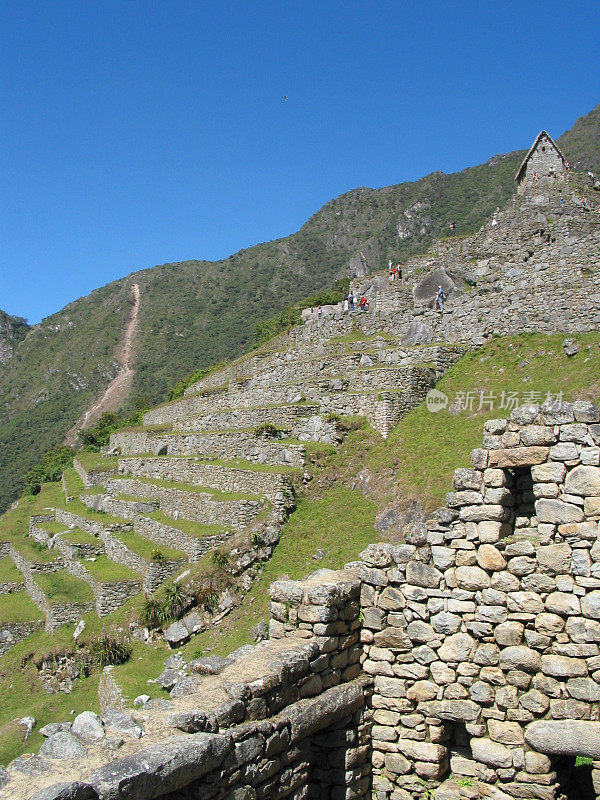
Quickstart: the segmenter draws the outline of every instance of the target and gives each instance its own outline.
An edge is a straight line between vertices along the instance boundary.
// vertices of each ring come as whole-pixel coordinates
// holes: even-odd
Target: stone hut
[[[526,185],[532,182],[535,174],[538,178],[554,177],[565,172],[566,166],[566,161],[560,150],[554,141],[546,131],[542,130],[536,138],[532,146],[525,157],[516,175],[516,180],[519,193],[523,192]]]

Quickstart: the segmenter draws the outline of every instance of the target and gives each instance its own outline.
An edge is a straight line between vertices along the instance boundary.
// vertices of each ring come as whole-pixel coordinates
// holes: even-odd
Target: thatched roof
[[[538,135],[529,150],[520,166],[515,178],[518,183],[525,169],[527,163],[541,140],[545,135],[555,149],[564,163],[566,160],[558,147],[550,135],[543,129]]]

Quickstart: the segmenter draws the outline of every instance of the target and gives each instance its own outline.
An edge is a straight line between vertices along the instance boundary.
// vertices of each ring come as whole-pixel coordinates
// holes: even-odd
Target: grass
[[[75,457],[87,473],[92,472],[100,472],[118,469],[118,458],[115,456],[104,456],[100,453],[84,451],[79,451]]]
[[[262,619],[268,619],[268,590],[270,583],[285,573],[293,579],[299,579],[312,571],[322,568],[338,569],[349,561],[357,558],[358,553],[378,537],[374,528],[375,504],[364,498],[359,490],[351,490],[345,487],[335,487],[327,491],[320,499],[299,498],[297,509],[292,514],[270,561],[265,564],[263,572],[246,597],[242,606],[222,621],[219,627],[199,634],[186,646],[184,656],[191,656],[197,650],[225,655],[240,646],[251,642],[249,629]],[[324,551],[324,557],[318,561],[312,558],[320,548]]]
[[[0,583],[23,583],[23,575],[15,566],[11,558],[8,557],[0,559]],[[0,614],[0,620],[3,620],[1,613]],[[4,595],[0,595],[1,598]]]
[[[111,535],[123,544],[134,553],[145,559],[151,559],[152,552],[159,549],[167,560],[187,560],[187,555],[181,551],[161,545],[146,539],[132,530],[113,532]]]
[[[380,472],[395,463],[398,489],[402,496],[424,499],[430,509],[442,503],[451,486],[451,478],[455,467],[470,466],[470,451],[481,445],[485,419],[509,416],[510,412],[510,398],[515,394],[521,404],[531,398],[538,402],[543,401],[549,393],[554,396],[561,394],[564,400],[583,398],[597,400],[600,394],[600,333],[587,333],[573,336],[581,351],[569,359],[562,349],[565,334],[547,336],[538,334],[493,339],[479,350],[467,352],[435,387],[449,396],[451,406],[460,396],[474,398],[472,409],[453,413],[446,409],[433,414],[422,404],[405,416],[387,439],[369,449],[366,455],[366,466]],[[479,391],[483,398],[496,397],[492,408],[485,402],[480,410]],[[506,407],[501,407],[503,397]]]
[[[91,587],[84,581],[72,575],[64,570],[60,570],[56,572],[44,574],[38,572],[34,578],[39,587],[44,593],[52,605],[58,605],[72,603],[84,603],[93,601],[93,593]]]
[[[85,490],[82,480],[74,468],[71,467],[63,471],[64,484],[65,483],[68,495],[71,496],[76,497]]]
[[[86,569],[98,583],[113,583],[121,581],[139,581],[140,577],[135,571],[115,562],[111,560],[105,555],[101,555],[92,560],[84,560],[81,562]]]
[[[67,530],[61,537],[65,541],[74,545],[94,544],[98,544],[100,543],[97,537],[90,533],[79,528],[75,528]]]
[[[13,594],[0,595],[0,620],[4,623],[16,623],[33,621],[43,619],[43,615],[33,601],[24,592],[20,592],[17,597]]]
[[[23,537],[14,539],[12,543],[16,550],[21,554],[24,559],[30,563],[35,563],[46,564],[57,560],[61,555],[57,549],[51,549],[43,545],[37,543],[34,539],[24,535]]]
[[[178,529],[190,535],[200,539],[217,535],[223,532],[227,526],[204,524],[179,518],[178,520],[173,519],[159,510],[150,514],[142,515],[164,524]],[[154,546],[161,547],[159,544]]]
[[[55,498],[65,502],[60,483],[44,483],[38,495],[26,496],[19,499],[17,507],[5,512],[0,518],[0,541],[11,541],[15,536],[26,535],[29,529],[29,520],[32,515],[43,513],[45,508],[54,505]]]
[[[49,521],[43,522],[37,526],[52,535],[65,532],[68,529],[64,525],[58,522],[54,521]]]

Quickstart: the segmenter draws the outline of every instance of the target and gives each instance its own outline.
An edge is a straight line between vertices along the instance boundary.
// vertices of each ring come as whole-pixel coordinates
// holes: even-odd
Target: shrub
[[[173,583],[166,587],[164,594],[164,609],[169,619],[176,619],[188,603],[188,598],[185,590],[181,584]]]
[[[26,473],[24,478],[25,484],[24,494],[34,495],[39,493],[42,483],[58,481],[61,479],[62,472],[72,464],[75,451],[68,447],[64,446],[57,446],[42,455],[38,464]]]
[[[145,602],[140,613],[139,619],[142,624],[151,628],[157,628],[169,620],[166,616],[163,603],[157,597],[150,597]]]
[[[91,641],[89,647],[92,663],[101,668],[111,665],[116,665],[124,663],[129,660],[132,652],[132,648],[128,643],[121,641],[115,636],[103,633],[100,637]]]
[[[229,562],[229,558],[228,554],[220,550],[214,550],[211,555],[212,561],[215,567],[219,569],[225,569]]]
[[[161,562],[165,560],[165,555],[161,550],[157,548],[152,548],[150,555],[150,559],[155,562]]]
[[[105,412],[95,425],[78,431],[77,435],[83,450],[97,452],[109,444],[110,434],[125,427],[132,427],[140,424],[148,404],[144,398],[138,398],[134,403],[134,412],[117,414],[113,412]]]
[[[254,435],[257,437],[266,439],[271,438],[277,438],[280,432],[278,428],[272,424],[268,422],[264,422],[254,428]]]

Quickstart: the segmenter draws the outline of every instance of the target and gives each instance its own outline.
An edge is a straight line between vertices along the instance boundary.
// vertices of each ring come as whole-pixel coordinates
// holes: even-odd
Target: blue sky
[[[452,172],[484,161],[494,154],[527,147],[542,127],[557,137],[600,101],[600,43],[597,0],[546,2],[351,0],[4,0],[0,7],[0,144],[3,169],[0,178],[0,308],[36,322],[92,289],[140,268],[187,259],[217,259],[248,246],[293,232],[327,200],[357,186],[382,186],[418,178],[434,170]]]

